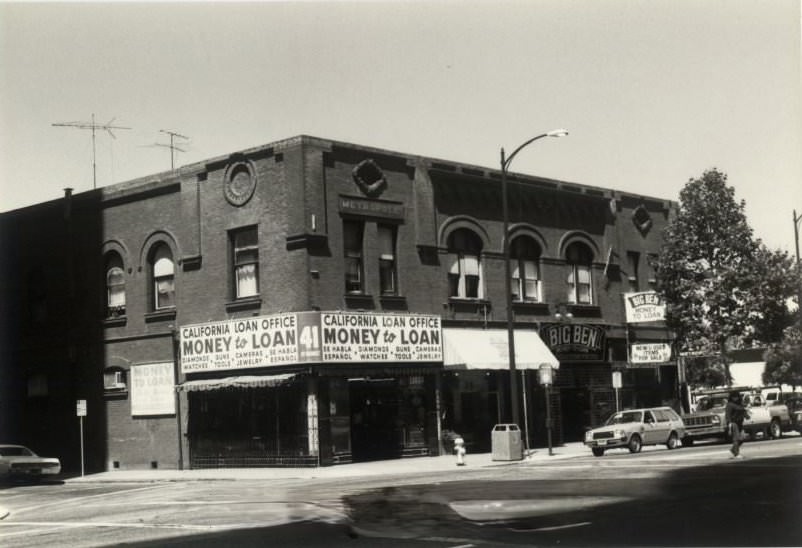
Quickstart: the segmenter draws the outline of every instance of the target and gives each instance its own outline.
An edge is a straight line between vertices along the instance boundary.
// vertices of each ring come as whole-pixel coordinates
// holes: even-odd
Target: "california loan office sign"
[[[241,369],[309,363],[362,362],[442,362],[442,331],[439,316],[334,312],[319,312],[315,311],[270,315],[183,326],[180,330],[180,356],[182,373]]]

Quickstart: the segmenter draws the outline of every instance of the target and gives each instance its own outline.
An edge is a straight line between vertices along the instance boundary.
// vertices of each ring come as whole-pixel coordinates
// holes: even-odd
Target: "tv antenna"
[[[168,148],[171,150],[171,171],[174,171],[174,159],[175,151],[184,152],[186,151],[175,144],[175,137],[186,140],[190,139],[188,137],[173,131],[161,129],[158,132],[166,134],[170,136],[170,144],[162,143],[155,143],[151,146],[158,146]]]
[[[112,138],[116,139],[115,135],[113,134],[112,129],[132,129],[128,127],[118,126],[112,125],[114,118],[112,118],[107,124],[96,124],[94,113],[92,113],[91,122],[76,122],[54,123],[51,126],[66,127],[72,127],[78,129],[90,129],[92,132],[92,148],[93,156],[92,160],[93,170],[93,189],[96,189],[96,155],[95,136],[97,128],[107,131]]]

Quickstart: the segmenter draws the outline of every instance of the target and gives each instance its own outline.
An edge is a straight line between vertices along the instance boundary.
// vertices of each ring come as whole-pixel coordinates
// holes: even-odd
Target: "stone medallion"
[[[241,206],[247,203],[251,198],[255,190],[257,181],[253,167],[249,162],[241,161],[230,165],[226,171],[225,178],[224,193],[228,202],[235,206]]]

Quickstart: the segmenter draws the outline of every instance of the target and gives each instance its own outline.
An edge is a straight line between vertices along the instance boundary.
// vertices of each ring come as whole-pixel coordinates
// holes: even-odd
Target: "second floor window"
[[[345,284],[345,289],[347,293],[364,293],[363,272],[363,241],[364,223],[360,221],[349,220],[345,220],[343,224],[344,240]]]
[[[154,296],[153,306],[155,310],[170,308],[175,306],[175,291],[174,264],[170,248],[165,244],[161,244],[153,251],[152,262],[152,276]]]
[[[257,227],[253,227],[232,233],[235,298],[243,298],[259,295],[259,255]]]
[[[107,293],[106,298],[107,309],[106,314],[107,318],[112,318],[125,315],[126,311],[125,276],[122,260],[117,253],[112,252],[107,256],[106,267],[106,287]]]
[[[649,272],[648,283],[653,290],[657,282],[657,276],[656,265],[658,261],[658,255],[650,253],[647,256],[646,260]]]
[[[449,298],[483,298],[481,279],[481,268],[480,259],[482,247],[481,239],[473,232],[468,229],[461,228],[454,231],[449,235],[447,243],[450,263],[448,276],[449,284]]]
[[[379,265],[380,287],[382,295],[396,295],[398,291],[397,286],[396,271],[396,227],[388,225],[378,225],[378,232],[379,254]]]
[[[541,298],[540,249],[532,238],[522,236],[515,239],[510,243],[511,281],[512,298],[517,301],[540,302]]]
[[[639,268],[640,256],[639,252],[629,251],[627,252],[628,270],[628,285],[630,293],[639,291],[639,273],[638,275]]]
[[[567,285],[567,301],[572,304],[592,304],[592,281],[591,270],[593,255],[589,247],[583,243],[579,242],[574,242],[567,247],[566,252],[566,260],[568,268]]]

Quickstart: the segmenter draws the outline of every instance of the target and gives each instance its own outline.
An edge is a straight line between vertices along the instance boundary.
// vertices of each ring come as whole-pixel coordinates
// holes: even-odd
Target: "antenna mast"
[[[106,124],[96,124],[94,113],[92,115],[91,122],[77,122],[53,123],[52,126],[65,127],[73,127],[77,129],[91,129],[92,133],[92,137],[93,157],[92,161],[93,169],[93,189],[96,189],[96,148],[95,144],[96,140],[95,135],[96,133],[96,129],[106,130],[112,138],[116,139],[115,135],[113,134],[112,129],[132,129],[128,127],[118,126],[112,126],[113,118]]]
[[[176,150],[180,152],[185,152],[185,150],[179,147],[174,144],[174,138],[177,137],[186,140],[190,139],[188,137],[173,131],[161,129],[160,132],[166,134],[170,136],[170,144],[155,143],[156,146],[161,146],[165,147],[170,148],[171,152],[171,171],[174,171],[174,154]]]

